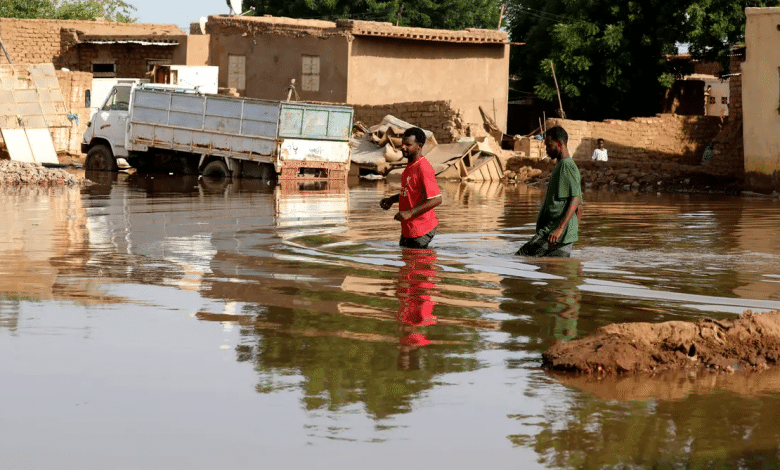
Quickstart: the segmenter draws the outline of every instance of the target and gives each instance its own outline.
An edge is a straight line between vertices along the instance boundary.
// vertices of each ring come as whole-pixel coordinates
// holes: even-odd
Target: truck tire
[[[96,145],[88,151],[85,163],[85,170],[106,171],[114,172],[118,171],[117,161],[112,154],[110,148],[104,145]]]
[[[205,165],[201,174],[205,177],[218,178],[226,178],[230,177],[230,172],[225,162],[221,160],[213,160]]]

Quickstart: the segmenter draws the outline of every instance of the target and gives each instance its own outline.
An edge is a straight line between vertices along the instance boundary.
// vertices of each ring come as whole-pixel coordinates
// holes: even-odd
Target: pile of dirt
[[[747,310],[734,321],[705,319],[694,322],[673,321],[656,324],[646,323],[627,323],[610,325],[600,328],[585,338],[556,344],[543,353],[543,366],[550,369],[583,373],[610,373],[614,374],[704,368],[729,372],[740,370],[761,370],[777,364],[780,359],[780,310],[763,313],[757,313]]]
[[[0,160],[0,186],[7,186],[25,184],[42,185],[46,186],[53,185],[61,185],[70,186],[87,184],[87,180],[72,174],[62,169],[54,168],[47,168],[38,164],[14,161],[10,160]]]

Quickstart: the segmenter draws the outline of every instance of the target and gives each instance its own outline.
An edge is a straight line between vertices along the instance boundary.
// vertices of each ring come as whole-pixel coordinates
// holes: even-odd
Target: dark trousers
[[[433,238],[435,234],[436,229],[435,228],[428,233],[419,237],[413,238],[406,237],[402,236],[400,237],[399,246],[407,248],[426,248],[430,242]]]

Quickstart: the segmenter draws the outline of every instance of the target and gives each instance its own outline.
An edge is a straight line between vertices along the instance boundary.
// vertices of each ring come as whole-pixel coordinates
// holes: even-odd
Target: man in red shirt
[[[399,194],[384,198],[380,202],[380,206],[385,210],[390,209],[395,202],[399,203],[399,212],[395,215],[394,219],[401,222],[401,231],[400,246],[408,248],[426,248],[434,236],[438,221],[434,208],[442,203],[442,197],[435,176],[434,169],[421,153],[426,139],[425,133],[419,128],[414,127],[407,129],[404,133],[401,148],[402,155],[408,159],[407,165],[402,174],[402,188]]]

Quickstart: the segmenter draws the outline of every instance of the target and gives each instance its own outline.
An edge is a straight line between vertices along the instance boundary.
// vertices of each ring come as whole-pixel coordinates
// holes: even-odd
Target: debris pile
[[[543,353],[543,366],[550,369],[591,374],[595,373],[614,374],[675,370],[704,369],[726,372],[741,370],[763,370],[780,362],[780,310],[759,313],[748,310],[734,320],[702,319],[696,322],[671,321],[657,324],[645,323],[627,323],[607,325],[584,338],[554,345]]]
[[[47,168],[39,164],[22,162],[7,160],[0,160],[0,185],[7,186],[26,184],[47,186],[52,185],[62,185],[71,186],[84,184],[87,180],[70,173],[62,169],[54,168]]]
[[[438,144],[433,133],[424,129],[426,140],[422,153],[435,169],[437,178],[479,181],[489,181],[502,179],[504,173],[499,157],[501,150],[490,136],[472,137],[463,137],[456,142],[445,144]],[[391,115],[386,115],[380,124],[370,127],[360,122],[355,123],[352,142],[352,166],[362,174],[378,174],[382,176],[400,175],[407,163],[400,150],[403,132],[414,125],[396,118]]]

